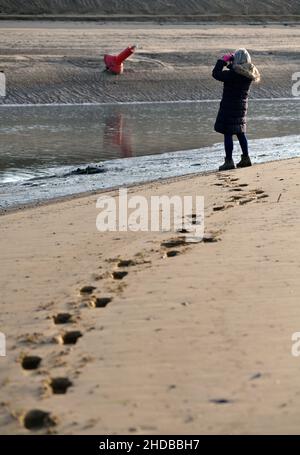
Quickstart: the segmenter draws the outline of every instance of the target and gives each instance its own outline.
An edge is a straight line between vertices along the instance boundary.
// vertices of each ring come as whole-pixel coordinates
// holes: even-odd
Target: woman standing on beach
[[[251,57],[249,53],[246,49],[239,49],[233,54],[224,55],[223,58],[218,60],[213,70],[212,76],[217,80],[224,83],[223,95],[219,111],[215,125],[215,131],[224,135],[225,154],[226,152],[225,163],[218,169],[221,171],[235,169],[235,165],[232,156],[234,146],[233,143],[233,135],[237,135],[242,151],[241,161],[237,164],[237,168],[248,167],[252,165],[248,152],[248,142],[246,136],[248,101],[251,83],[260,81],[260,75],[258,70],[251,62]]]

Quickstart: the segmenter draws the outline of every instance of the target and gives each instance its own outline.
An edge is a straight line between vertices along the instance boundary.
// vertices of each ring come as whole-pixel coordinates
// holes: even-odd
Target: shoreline
[[[291,14],[291,15],[262,14],[248,15],[222,14],[215,14],[201,15],[197,14],[189,15],[142,15],[117,15],[100,15],[96,14],[90,15],[63,14],[59,15],[43,14],[0,14],[0,21],[49,21],[66,22],[70,21],[79,22],[103,22],[107,23],[112,22],[150,22],[168,24],[181,24],[185,22],[193,24],[203,24],[208,23],[212,24],[220,22],[230,24],[237,24],[245,22],[252,25],[262,24],[282,24],[283,21],[289,24],[298,24],[300,19],[300,15]]]
[[[217,168],[216,170],[212,170],[181,175],[172,177],[160,178],[144,182],[139,182],[128,185],[118,186],[102,189],[88,191],[54,198],[36,202],[30,202],[26,204],[2,209],[0,207],[0,218],[11,214],[18,213],[28,210],[33,210],[75,200],[85,199],[94,196],[100,196],[113,193],[117,195],[119,190],[125,188],[129,190],[135,190],[133,191],[144,190],[149,185],[158,184],[165,185],[195,178],[196,177],[202,178],[207,176],[220,174]],[[298,157],[294,157],[292,158],[287,158],[271,160],[266,162],[258,163],[253,163],[252,168],[264,166],[267,164],[277,163],[298,159]],[[240,170],[236,168],[235,172],[239,172]],[[300,157],[300,151],[299,153],[299,159]]]
[[[32,104],[28,103],[18,104],[12,104],[0,103],[0,108],[4,107],[7,108],[12,108],[19,107],[17,108],[36,107],[93,107],[102,106],[137,105],[144,105],[177,104],[188,104],[207,103],[214,102],[212,103],[220,102],[220,99],[200,99],[198,100],[184,99],[182,100],[156,101],[136,101],[104,102],[84,103],[86,102],[78,103],[36,103]],[[300,102],[300,97],[293,97],[257,98],[251,97],[251,93],[248,101],[294,101],[299,100]]]

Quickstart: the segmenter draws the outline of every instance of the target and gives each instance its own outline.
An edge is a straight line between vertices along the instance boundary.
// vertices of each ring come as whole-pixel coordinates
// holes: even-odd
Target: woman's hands
[[[222,58],[223,61],[227,63],[231,61],[234,54],[232,53],[228,53],[230,54],[225,54]]]

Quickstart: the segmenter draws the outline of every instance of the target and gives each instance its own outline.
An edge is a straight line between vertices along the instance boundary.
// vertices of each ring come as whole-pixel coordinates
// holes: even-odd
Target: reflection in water
[[[214,132],[213,127],[218,109],[218,102],[209,101],[197,103],[177,103],[114,105],[74,106],[0,107],[0,184],[56,174],[63,167],[79,167],[111,160],[203,148],[222,141],[221,135]],[[298,134],[299,128],[300,106],[299,100],[251,100],[249,112],[249,140],[253,139]]]
[[[119,151],[119,158],[126,158],[133,156],[132,146],[131,129],[130,125],[126,121],[122,112],[114,112],[106,117],[105,122],[105,126],[103,136],[103,143],[105,149],[112,150],[115,146]]]

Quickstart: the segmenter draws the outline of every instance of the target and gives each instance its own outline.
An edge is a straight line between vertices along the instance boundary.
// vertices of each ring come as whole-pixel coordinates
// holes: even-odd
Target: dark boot
[[[237,164],[237,168],[240,168],[251,167],[252,165],[250,157],[247,155],[241,155],[241,161]]]
[[[233,160],[231,159],[225,158],[225,163],[221,166],[219,167],[219,171],[224,171],[231,170],[235,169],[235,165]]]

